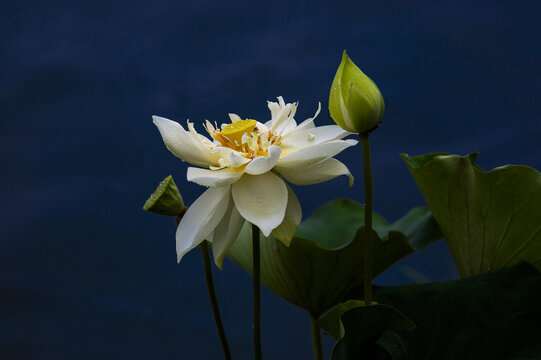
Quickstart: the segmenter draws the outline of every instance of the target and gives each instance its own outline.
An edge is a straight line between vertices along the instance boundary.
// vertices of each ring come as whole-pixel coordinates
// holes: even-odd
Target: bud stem
[[[371,158],[369,136],[369,132],[359,133],[363,155],[364,178],[365,196],[365,233],[366,231],[365,242],[363,247],[364,253],[364,297],[365,305],[369,306],[372,302],[372,220],[373,203],[372,198],[372,177]]]
[[[212,267],[210,258],[209,253],[207,241],[203,241],[200,246],[204,265],[204,270],[208,293],[211,305],[216,327],[219,337],[224,355],[226,360],[232,360],[231,356],[227,338],[223,324],[216,294],[212,272]]]
[[[312,343],[314,356],[314,360],[322,360],[324,359],[323,354],[321,338],[320,329],[317,325],[317,317],[311,314],[310,313],[311,327]]]
[[[254,356],[255,360],[262,360],[261,339],[261,299],[260,276],[260,233],[259,229],[256,225],[252,224],[252,236],[253,258],[253,295],[254,301],[253,328]]]

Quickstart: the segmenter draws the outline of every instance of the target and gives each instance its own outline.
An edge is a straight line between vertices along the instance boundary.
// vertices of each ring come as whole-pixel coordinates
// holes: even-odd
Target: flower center
[[[226,137],[234,143],[242,144],[242,135],[252,133],[256,127],[257,121],[252,119],[247,119],[245,120],[240,120],[229,124],[222,129],[221,130],[221,134]]]
[[[211,137],[221,145],[214,144],[214,152],[219,153],[221,147],[229,148],[236,151],[237,159],[232,158],[230,157],[231,153],[227,152],[218,160],[219,167],[215,167],[211,166],[211,170],[220,169],[225,167],[240,168],[246,165],[249,161],[259,156],[269,156],[268,150],[271,145],[280,145],[281,137],[268,130],[265,126],[252,119],[247,119],[243,120],[238,120],[224,126],[220,130],[218,126],[213,126],[208,120],[204,126]],[[245,161],[238,159],[239,156],[245,159]]]

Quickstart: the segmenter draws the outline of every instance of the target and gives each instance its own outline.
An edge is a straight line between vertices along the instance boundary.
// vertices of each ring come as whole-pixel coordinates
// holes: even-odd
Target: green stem
[[[314,360],[324,360],[323,353],[321,339],[320,329],[317,325],[316,323],[317,321],[317,317],[316,317],[311,314],[310,313],[311,326],[312,344],[313,348]]]
[[[208,245],[207,241],[203,241],[200,245],[201,249],[204,266],[204,270],[207,288],[211,305],[216,327],[219,337],[224,355],[226,360],[231,360],[231,356],[228,342],[221,316],[217,298],[213,278],[211,260],[209,254]]]
[[[262,360],[261,339],[261,300],[260,277],[260,234],[259,229],[256,225],[252,224],[252,236],[253,258],[253,296],[254,300],[253,329],[254,353],[255,360]]]
[[[372,232],[372,213],[373,209],[372,192],[372,178],[371,157],[370,150],[369,133],[367,132],[359,134],[363,153],[364,178],[365,192],[365,223],[366,239],[363,247],[364,253],[364,289],[365,305],[371,305],[372,301]]]

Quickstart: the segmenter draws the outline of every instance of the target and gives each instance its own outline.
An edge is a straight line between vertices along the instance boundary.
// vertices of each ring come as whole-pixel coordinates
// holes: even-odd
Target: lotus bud
[[[143,207],[143,210],[163,215],[172,216],[178,216],[182,215],[185,208],[182,197],[171,175],[170,175],[160,182],[157,188],[146,201]]]
[[[348,131],[358,133],[362,133],[371,131],[378,127],[384,112],[384,101],[381,93],[376,84],[357,67],[344,51],[341,63],[337,71],[332,84],[329,100],[329,108],[330,114],[336,124]]]

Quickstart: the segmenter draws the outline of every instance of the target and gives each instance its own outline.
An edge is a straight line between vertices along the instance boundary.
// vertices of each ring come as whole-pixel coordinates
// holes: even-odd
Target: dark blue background
[[[480,150],[479,164],[486,169],[509,163],[522,163],[541,169],[541,129],[538,113],[538,87],[541,82],[538,1],[415,1],[329,2],[149,1],[27,2],[3,1],[0,5],[0,148],[2,161],[0,234],[0,357],[8,359],[218,359],[221,355],[209,308],[198,250],[188,254],[179,266],[176,262],[173,219],[142,212],[142,203],[164,176],[173,174],[188,204],[204,190],[185,181],[186,166],[168,152],[150,118],[154,113],[180,121],[227,121],[227,112],[267,120],[266,102],[282,94],[289,102],[300,100],[297,120],[312,116],[320,100],[324,108],[316,124],[330,124],[327,108],[328,92],[343,49],[379,86],[386,100],[385,124],[372,136],[376,210],[392,221],[424,200],[398,155],[443,151],[462,154]],[[311,355],[308,315],[264,290],[263,343],[266,359],[309,359]],[[234,356],[239,359],[251,359],[251,277],[227,261],[222,272],[216,271],[217,288]],[[444,241],[399,263],[375,281],[381,284],[398,284],[421,280],[444,280],[458,276]],[[358,182],[349,189],[345,177],[312,187],[295,187],[307,217],[317,205],[343,195],[361,201],[360,146],[339,156],[350,167]]]

